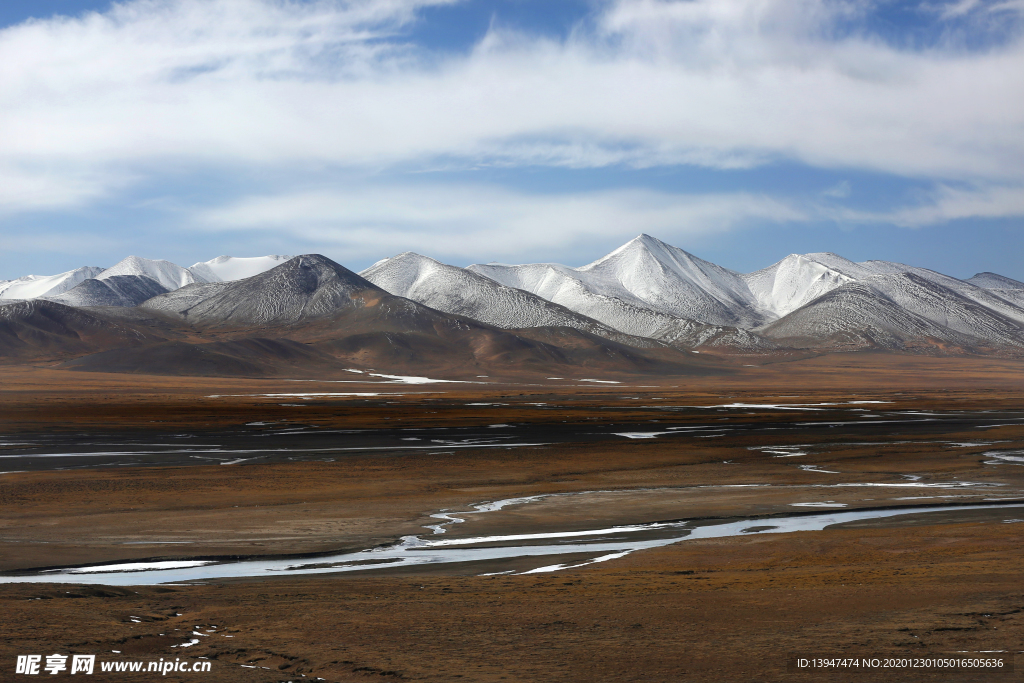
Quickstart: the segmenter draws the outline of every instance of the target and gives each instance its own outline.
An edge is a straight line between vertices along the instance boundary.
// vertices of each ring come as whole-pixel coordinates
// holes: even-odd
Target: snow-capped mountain
[[[793,254],[767,268],[742,276],[759,307],[771,318],[784,316],[836,288],[874,274],[857,264],[830,253],[801,255]]]
[[[992,290],[930,270],[903,264],[876,260],[856,263],[829,252],[803,255],[791,255],[767,268],[746,275],[745,279],[759,306],[770,316],[784,317],[803,309],[823,296],[853,283],[866,284],[873,294],[896,304],[911,314],[973,339],[1015,345],[1023,333],[1024,309],[1014,295],[1006,296],[999,290]],[[800,317],[817,331],[832,326],[814,317],[821,314],[831,321],[837,312],[830,310]],[[960,345],[963,341],[958,335],[946,336],[937,333],[932,335]],[[996,276],[987,280],[1004,284],[1016,281]],[[912,325],[900,333],[909,335],[919,327]],[[776,328],[769,326],[765,331],[772,337]],[[816,332],[793,336],[815,337]],[[784,326],[793,333],[793,321]],[[857,318],[859,314],[850,313],[850,319]]]
[[[85,280],[72,289],[62,294],[46,297],[48,300],[76,307],[94,307],[98,306],[117,307],[134,307],[145,301],[168,291],[161,283],[151,277],[143,275],[113,275],[105,277]]]
[[[508,286],[525,290],[630,334],[640,334],[657,325],[636,320],[636,310],[642,310],[713,325],[753,326],[764,320],[753,306],[754,300],[740,274],[698,258],[647,235],[641,235],[603,258],[578,269],[556,264],[505,265],[501,264],[472,265],[467,268]]]
[[[141,308],[179,315],[183,315],[186,310],[222,291],[230,282],[214,282],[212,283],[195,283],[150,298],[139,304]]]
[[[655,346],[653,342],[640,338],[632,338],[597,321],[523,290],[507,286],[469,270],[441,263],[433,259],[411,252],[405,252],[394,257],[382,260],[359,274],[391,294],[407,298],[440,311],[468,317],[506,329],[552,326],[571,327],[636,346]]]
[[[851,281],[827,293],[761,329],[760,333],[785,345],[833,350],[856,350],[870,348],[897,350],[939,346],[949,344],[967,348],[976,345],[977,339],[932,322],[903,308],[870,285],[863,282]]]
[[[207,324],[247,326],[258,325],[288,325],[311,319],[328,317],[343,311],[375,305],[382,296],[389,296],[385,292],[353,272],[319,254],[296,257],[271,270],[249,278],[231,283],[219,289],[203,290],[212,293],[184,311],[183,315],[193,322]]]
[[[0,281],[0,300],[34,299],[52,295],[62,294],[87,279],[96,277],[105,270],[101,267],[82,267],[74,270],[50,276],[27,275],[11,281]]]
[[[631,297],[648,307],[678,317],[709,324],[746,326],[760,322],[762,316],[753,309],[753,298],[740,274],[694,256],[683,250],[643,234],[602,258],[579,269],[593,290],[602,294],[627,300]]]
[[[154,260],[133,256],[129,256],[96,276],[99,281],[117,276],[141,276],[148,277],[156,281],[168,292],[199,280],[189,270],[165,260]]]
[[[135,256],[130,256],[101,272],[81,281],[73,287],[59,294],[49,293],[44,297],[70,306],[83,307],[108,306],[121,307],[133,307],[150,298],[195,282],[197,278],[186,269],[164,260],[153,260]]]
[[[964,281],[986,289],[1024,289],[1024,283],[1004,276],[989,272],[981,272]]]
[[[223,256],[185,268],[169,262],[132,256],[107,269],[83,268],[53,276],[28,276],[0,284],[0,299],[46,299],[72,307],[141,307],[147,316],[204,327],[240,329],[249,327],[318,326],[365,324],[377,334],[436,334],[472,336],[515,349],[531,328],[534,343],[548,338],[599,348],[607,340],[633,348],[676,349],[714,348],[750,352],[802,349],[824,350],[871,348],[1020,354],[1024,346],[1024,283],[988,271],[963,280],[924,268],[880,260],[854,262],[832,253],[793,254],[766,268],[742,276],[643,234],[602,258],[579,268],[549,263],[516,265],[490,264],[460,268],[409,252],[378,262],[359,275],[320,255],[237,258]],[[518,332],[496,336],[500,328]]]
[[[187,269],[165,260],[155,260],[134,256],[127,257],[110,268],[85,267],[52,276],[29,275],[10,281],[0,281],[0,300],[12,300],[46,298],[68,305],[81,307],[104,306],[132,307],[155,296],[197,283],[233,281],[246,278],[266,271],[289,260],[290,256],[271,255],[262,257],[240,258],[221,256],[206,262],[198,263]]]
[[[643,234],[607,256],[579,269],[555,264],[505,265],[499,264],[473,265],[470,269],[509,286],[522,288],[629,334],[649,337],[678,346],[691,344],[712,332],[694,330],[694,321],[708,325],[730,326],[728,344],[758,349],[761,331],[770,337],[813,346],[814,340],[852,334],[858,323],[867,327],[863,331],[879,339],[871,343],[892,349],[919,335],[965,347],[988,344],[1019,346],[1024,334],[1024,288],[1016,289],[1016,281],[993,274],[975,276],[990,288],[925,269],[887,261],[854,262],[832,253],[794,254],[766,268],[743,276],[711,264]],[[856,304],[846,317],[839,301]],[[737,339],[739,329],[751,333],[749,339]],[[845,292],[811,305],[845,287]],[[789,317],[779,326],[771,322]],[[802,310],[801,316],[787,317]]]
[[[517,329],[546,326],[571,327],[636,347],[652,346],[659,342],[683,348],[692,348],[706,345],[753,350],[776,347],[773,343],[755,334],[732,327],[705,324],[656,311],[612,297],[594,295],[584,300],[593,304],[598,313],[616,321],[614,327],[519,288],[508,286],[474,271],[444,264],[424,256],[408,252],[379,262],[359,274],[392,294],[405,297],[439,310],[469,317],[506,329]]]
[[[870,277],[862,281],[904,309],[943,327],[979,339],[997,343],[1015,345],[1023,341],[1021,323],[1024,319],[1024,310],[1000,299],[983,290],[979,293],[974,285],[967,285],[970,289],[949,287],[922,276],[917,272],[910,271]]]
[[[240,280],[262,273],[290,260],[293,256],[275,255],[257,257],[241,257],[219,256],[209,261],[197,263],[188,268],[198,282],[220,282]]]

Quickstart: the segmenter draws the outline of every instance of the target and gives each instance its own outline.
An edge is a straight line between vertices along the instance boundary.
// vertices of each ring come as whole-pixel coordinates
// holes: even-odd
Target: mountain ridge
[[[1024,283],[986,271],[963,281],[926,268],[878,260],[854,262],[832,252],[792,254],[761,270],[741,275],[643,233],[606,255],[578,268],[557,264],[475,264],[462,269],[410,251],[383,259],[358,274],[320,254],[237,258],[222,256],[184,268],[169,262],[129,256],[108,269],[83,268],[53,276],[33,276],[0,284],[0,302],[15,281],[21,293],[44,293],[28,302],[51,301],[55,306],[8,320],[9,356],[25,357],[37,331],[41,347],[96,351],[91,359],[75,363],[77,370],[103,367],[145,368],[148,344],[163,368],[222,367],[233,373],[282,372],[291,365],[273,357],[274,351],[308,364],[339,362],[449,368],[515,364],[534,368],[605,362],[619,368],[669,367],[695,372],[681,352],[702,351],[721,356],[775,356],[865,349],[938,354],[988,354],[1024,356]],[[118,356],[57,330],[61,325],[116,345],[133,335],[145,339]],[[217,347],[204,347],[213,340],[278,339]],[[117,333],[93,334],[106,323]]]

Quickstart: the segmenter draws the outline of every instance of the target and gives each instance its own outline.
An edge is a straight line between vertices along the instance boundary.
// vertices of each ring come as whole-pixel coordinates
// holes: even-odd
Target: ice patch
[[[413,384],[451,383],[461,383],[484,384],[478,382],[459,380],[446,380],[415,376],[403,376],[373,373],[367,373],[369,376],[378,377],[391,380],[396,383]]]
[[[823,473],[841,473],[836,471],[829,471],[821,469],[816,465],[798,465],[799,468],[805,471]]]
[[[586,561],[572,564],[561,564],[545,566],[522,572],[522,574],[546,573],[585,566],[596,563],[608,561],[621,558],[634,551],[626,550],[606,555]],[[513,571],[507,573],[516,573]]]
[[[668,434],[677,434],[680,432],[668,431],[659,431],[655,432],[633,432],[613,433],[614,435],[624,437],[630,439],[652,439],[658,436]]]
[[[1024,449],[1017,451],[988,451],[982,454],[983,457],[994,458],[993,460],[984,461],[984,464],[1003,464],[1024,465]]]
[[[732,408],[766,409],[779,410],[810,411],[820,411],[825,409],[811,406],[817,405],[826,405],[824,404],[762,404],[740,403],[731,403],[708,406],[683,406],[688,408],[705,409]]]
[[[798,457],[807,455],[808,453],[799,449],[807,446],[805,445],[796,445],[794,446],[753,447],[748,447],[748,450],[755,450],[778,458],[791,457]]]
[[[153,571],[197,567],[214,564],[214,561],[160,561],[156,562],[140,562],[75,568],[64,570],[47,570],[42,573],[50,573],[59,571],[63,573],[80,574],[117,572],[130,572]]]
[[[806,502],[789,504],[790,506],[799,507],[847,507],[847,504],[832,502],[834,501],[826,501],[824,502]]]

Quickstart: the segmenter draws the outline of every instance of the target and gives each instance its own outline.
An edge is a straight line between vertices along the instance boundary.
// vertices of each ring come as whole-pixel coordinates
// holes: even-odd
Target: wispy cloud
[[[1016,185],[987,186],[966,188],[956,188],[942,185],[928,195],[917,205],[902,207],[890,211],[873,213],[847,210],[841,214],[843,219],[850,222],[863,222],[884,223],[913,228],[944,223],[964,218],[1003,218],[1024,216],[1024,186]]]
[[[467,55],[425,54],[402,35],[423,7],[449,0],[367,0],[300,2],[281,0],[138,0],[117,5],[108,13],[32,22],[0,31],[0,147],[4,177],[31,190],[0,193],[0,203],[13,210],[83,203],[117,190],[130,177],[144,177],[154,169],[331,168],[371,170],[432,164],[584,167],[688,164],[719,168],[747,167],[782,159],[827,168],[856,168],[938,180],[1007,183],[1024,181],[1024,107],[1024,42],[1018,38],[991,50],[899,49],[853,31],[838,31],[860,4],[813,0],[616,0],[596,5],[594,18],[563,42],[495,29]]]
[[[319,244],[338,250],[349,258],[373,257],[410,250],[456,259],[514,259],[532,248],[553,252],[607,238],[649,230],[668,239],[681,239],[735,228],[757,221],[781,222],[807,220],[807,215],[789,205],[767,197],[744,193],[705,195],[684,195],[638,190],[621,190],[608,192],[544,194],[518,192],[494,186],[444,184],[427,186],[355,186],[334,190],[251,197],[221,208],[202,211],[190,221],[197,230],[259,230],[282,234],[295,242]]]
[[[913,202],[886,210],[866,211],[842,203],[853,191],[845,180],[821,193],[823,201],[813,198],[783,200],[750,192],[687,194],[636,189],[592,192],[536,193],[480,184],[347,184],[336,188],[252,196],[220,206],[192,212],[184,222],[196,231],[265,233],[290,242],[336,251],[357,260],[410,250],[450,259],[516,260],[532,253],[562,253],[597,241],[613,241],[645,231],[680,244],[712,234],[753,227],[832,221],[847,225],[880,224],[917,228],[968,218],[1003,218],[1024,216],[1024,188],[1014,185],[955,188],[943,185]]]

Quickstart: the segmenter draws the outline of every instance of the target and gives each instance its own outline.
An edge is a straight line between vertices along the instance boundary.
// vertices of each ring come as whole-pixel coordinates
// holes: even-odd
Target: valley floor
[[[484,501],[559,493],[448,525],[444,539],[581,530],[678,519],[759,517],[821,510],[1024,501],[1024,365],[1010,361],[851,354],[757,367],[709,378],[495,378],[494,384],[351,384],[245,380],[192,379],[86,374],[38,368],[8,368],[0,382],[1,461],[0,510],[0,571],[148,559],[185,560],[356,550],[427,532],[438,510],[467,511]],[[86,574],[72,584],[0,583],[0,668],[13,673],[17,654],[95,653],[100,661],[176,659],[212,662],[210,673],[169,673],[167,681],[402,680],[445,681],[961,681],[1020,680],[1024,662],[1018,655],[1016,671],[883,670],[791,671],[794,657],[931,656],[966,651],[1024,651],[1024,509],[1008,508],[905,515],[811,531],[687,540],[596,564],[537,574],[520,573],[555,560],[520,560],[485,566],[450,564],[321,575],[208,581],[197,584],[119,587],[90,585]],[[137,460],[140,443],[163,444],[184,434],[231,452],[166,463]],[[287,455],[236,462],[240,445],[271,436],[293,444]],[[432,429],[446,436],[423,450],[374,449],[373,443]],[[521,446],[457,443],[458,429],[475,435],[498,424]],[[326,455],[302,445],[330,434],[361,449]],[[148,676],[96,673],[95,680],[142,680]],[[49,449],[52,443],[79,448],[74,459]],[[347,392],[390,396],[327,396]]]

